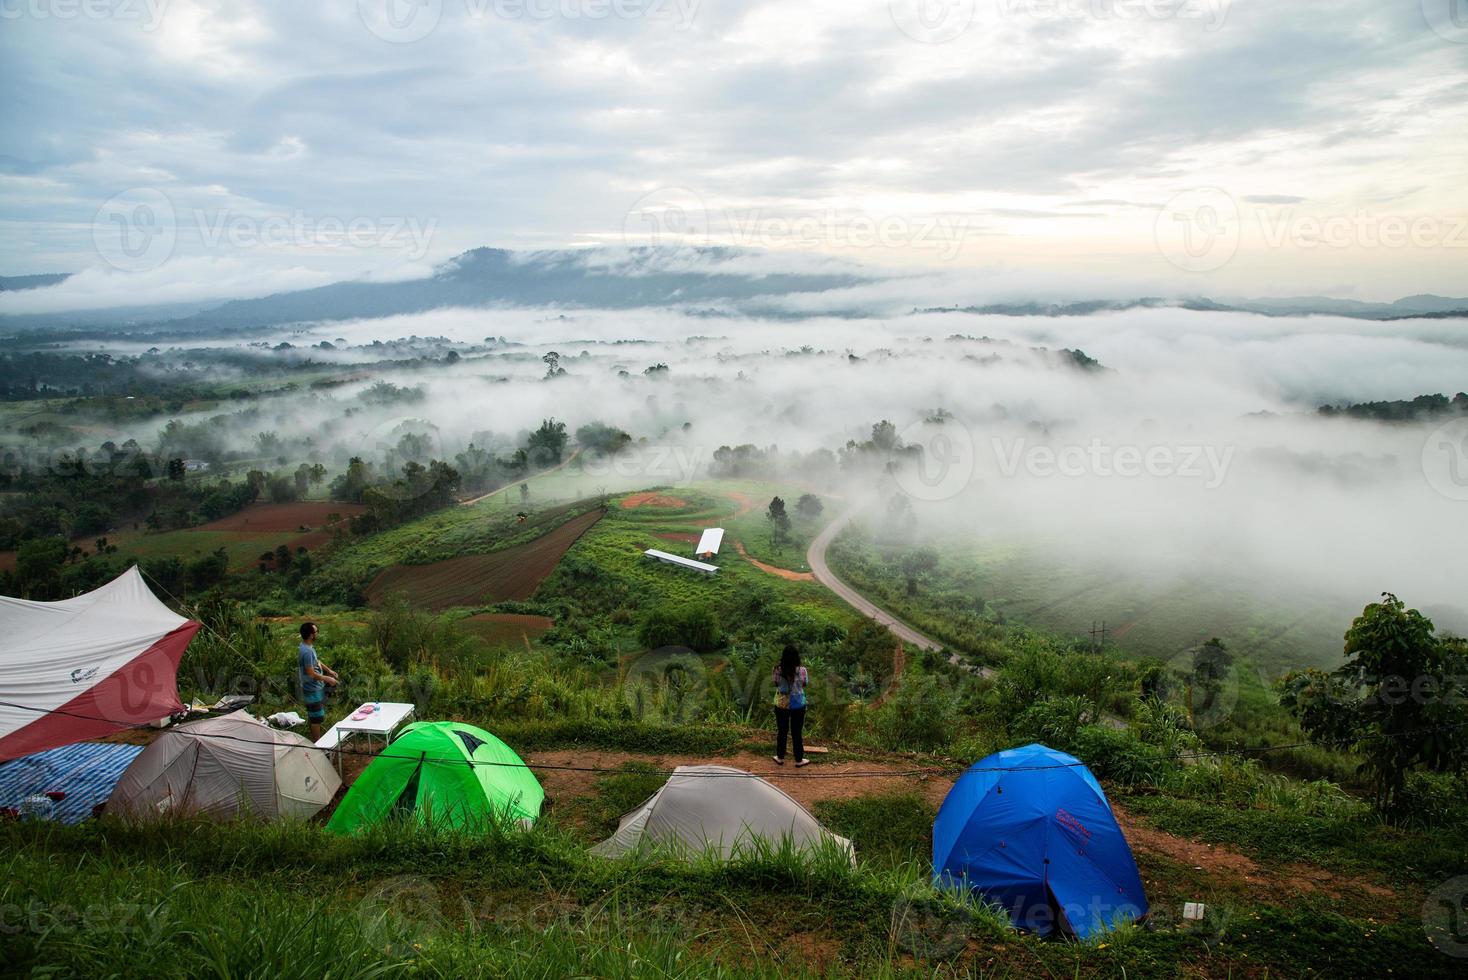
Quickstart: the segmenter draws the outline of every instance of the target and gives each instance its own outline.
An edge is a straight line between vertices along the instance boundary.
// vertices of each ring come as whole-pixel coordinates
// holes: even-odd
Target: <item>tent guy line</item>
[[[969,772],[1024,772],[1085,767],[1083,762],[1027,766],[965,767],[926,767],[903,770],[880,771],[798,772],[763,774],[769,778],[800,779],[845,778],[895,778],[958,775]],[[534,769],[539,770],[613,774],[626,772],[622,769],[606,767],[498,762],[425,759],[428,763]],[[1242,756],[1246,753],[1264,753],[1308,746],[1310,742],[1295,742],[1247,749],[1225,750],[1179,755],[1178,760],[1206,759],[1229,755]],[[61,715],[88,721],[110,722],[114,720],[0,700],[0,706],[39,713]],[[1445,731],[1468,726],[1466,722],[1461,723],[1363,736],[1361,740],[1403,737],[1425,733]],[[397,756],[358,750],[310,745],[311,750],[374,758],[418,759],[418,756]],[[221,734],[194,733],[194,737],[223,739],[258,744],[273,744],[257,740]],[[123,725],[123,730],[152,731],[151,725]],[[727,778],[734,774],[709,773],[699,774],[695,778]],[[651,770],[649,774],[671,776],[678,773],[676,769]],[[754,774],[740,773],[742,779]]]

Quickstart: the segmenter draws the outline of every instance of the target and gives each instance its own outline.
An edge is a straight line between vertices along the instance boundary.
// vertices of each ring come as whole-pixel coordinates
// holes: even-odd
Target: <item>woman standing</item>
[[[797,767],[803,767],[810,761],[805,758],[802,732],[806,705],[805,688],[808,682],[807,670],[800,664],[800,654],[796,647],[788,644],[783,650],[779,664],[775,668],[773,674],[776,690],[774,704],[777,726],[776,753],[773,760],[780,765],[784,764],[787,734],[791,737]]]

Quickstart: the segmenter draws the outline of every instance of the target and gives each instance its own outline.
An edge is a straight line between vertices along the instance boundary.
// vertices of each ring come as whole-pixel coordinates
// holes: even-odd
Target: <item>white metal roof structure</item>
[[[717,555],[720,549],[725,531],[721,528],[709,528],[704,530],[694,553],[699,557],[711,557]]]
[[[715,566],[685,558],[655,549],[649,549],[644,552],[645,556],[653,558],[663,562],[698,571],[707,574],[716,574],[720,569]]]

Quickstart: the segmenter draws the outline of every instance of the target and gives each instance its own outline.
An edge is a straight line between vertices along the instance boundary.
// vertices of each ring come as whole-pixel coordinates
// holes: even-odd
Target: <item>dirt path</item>
[[[791,765],[777,766],[768,755],[750,752],[695,758],[672,755],[643,755],[613,751],[559,750],[524,754],[524,759],[535,772],[552,804],[595,795],[595,784],[605,773],[580,771],[573,768],[614,769],[629,761],[645,762],[669,771],[680,765],[721,765],[741,769],[770,780],[809,810],[819,802],[916,791],[934,808],[939,808],[956,780],[952,775],[914,776],[903,763],[861,762],[828,763],[818,758],[811,766],[795,771]],[[1262,892],[1278,897],[1313,894],[1370,902],[1382,916],[1391,916],[1395,893],[1380,884],[1297,862],[1267,867],[1231,847],[1175,836],[1151,826],[1146,818],[1113,804],[1112,809],[1131,848],[1139,855],[1157,855],[1195,870],[1200,895],[1220,886]],[[893,775],[860,775],[885,772]]]
[[[613,769],[629,761],[645,762],[669,771],[680,765],[722,765],[741,769],[769,780],[808,809],[819,801],[845,799],[907,791],[918,791],[935,807],[939,806],[953,784],[953,777],[920,777],[903,774],[912,767],[888,763],[854,762],[827,763],[822,760],[797,771],[791,763],[779,767],[769,755],[746,752],[700,758],[666,755],[642,755],[611,751],[559,750],[523,754],[524,761],[534,770],[549,798],[562,800],[595,794],[595,783],[604,773],[542,768],[548,765]],[[843,776],[842,773],[866,773],[891,772],[893,776]]]
[[[735,540],[736,551],[751,564],[763,571],[789,581],[815,581],[815,576],[809,572],[799,572],[768,565],[750,556],[745,549],[741,541]]]
[[[735,502],[738,508],[736,511],[729,519],[736,519],[749,513],[754,509],[755,505],[754,501],[747,494],[737,491],[726,491],[726,496]]]

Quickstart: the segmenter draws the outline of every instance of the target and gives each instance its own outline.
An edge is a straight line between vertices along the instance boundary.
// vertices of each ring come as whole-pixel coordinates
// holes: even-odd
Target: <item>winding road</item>
[[[814,577],[844,601],[864,615],[885,626],[902,641],[924,650],[942,650],[943,645],[891,615],[843,581],[830,570],[826,560],[826,552],[830,542],[859,514],[859,508],[848,511],[835,519],[813,539],[807,553],[807,562]],[[971,665],[954,653],[948,659],[954,665],[985,677],[993,676],[990,668]]]
[[[830,543],[856,516],[858,510],[850,510],[835,519],[812,540],[807,553],[807,562],[815,578],[842,599],[864,615],[884,625],[900,639],[925,650],[939,650],[944,646],[904,623],[879,607],[844,582],[831,571],[826,561],[826,552]]]

